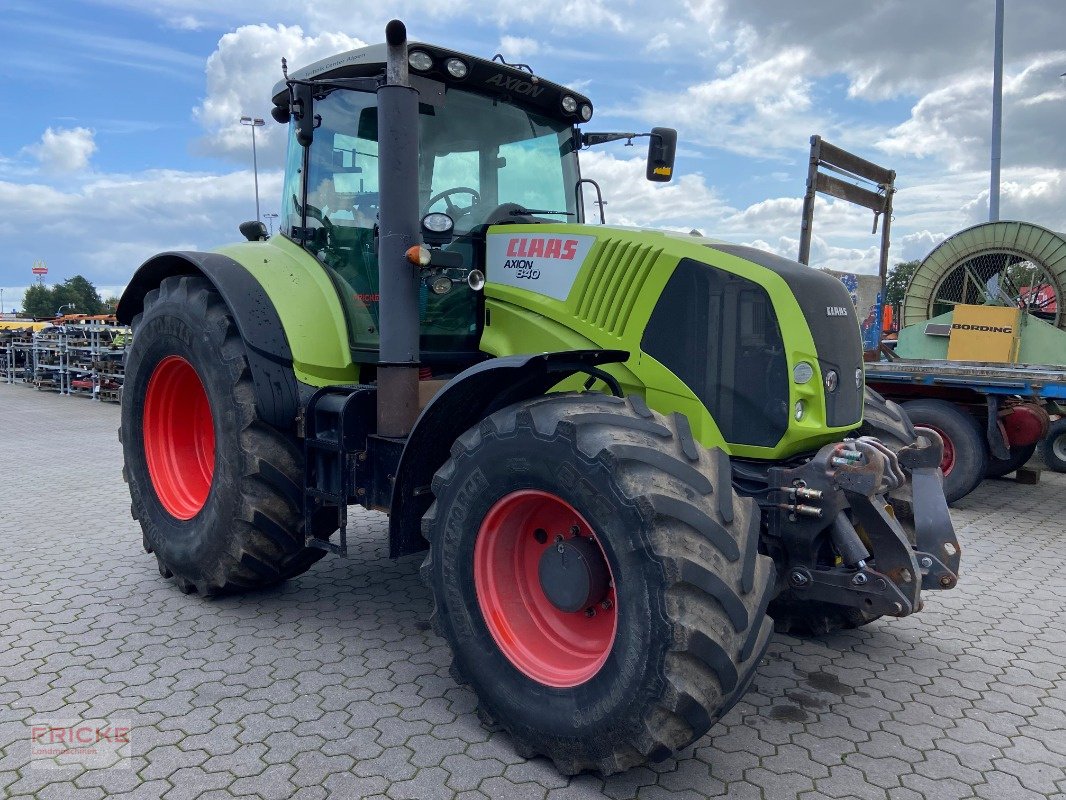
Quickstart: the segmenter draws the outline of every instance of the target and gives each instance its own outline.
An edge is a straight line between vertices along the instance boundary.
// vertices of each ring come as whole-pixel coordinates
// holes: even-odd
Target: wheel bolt
[[[580,529],[578,525],[574,525],[570,527],[570,532],[573,537],[578,537],[580,534]]]
[[[591,607],[587,609],[586,608],[585,615],[587,618],[591,618],[595,616],[596,612],[594,608]]]
[[[605,612],[613,608],[613,604],[610,599],[606,599],[601,602],[601,607]]]

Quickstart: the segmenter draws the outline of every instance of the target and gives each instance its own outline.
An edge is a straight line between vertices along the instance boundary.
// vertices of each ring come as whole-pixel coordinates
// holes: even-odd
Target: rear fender
[[[219,293],[226,304],[244,341],[255,388],[259,413],[262,419],[278,429],[291,432],[299,409],[299,391],[293,368],[293,356],[278,312],[263,287],[253,274],[232,258],[213,252],[175,251],[156,255],[143,264],[135,273],[123,294],[117,310],[117,317],[122,324],[130,324],[135,316],[143,312],[145,294],[159,286],[165,278],[184,275],[205,277]]]
[[[495,411],[519,401],[542,395],[562,381],[577,373],[585,373],[607,382],[616,393],[621,394],[614,379],[599,369],[599,365],[623,362],[629,358],[629,353],[621,350],[585,350],[506,356],[487,360],[469,368],[448,382],[423,410],[406,442],[395,476],[390,513],[390,555],[394,558],[425,549],[427,545],[421,534],[421,520],[433,501],[430,485],[434,474],[448,459],[452,444],[461,434]]]

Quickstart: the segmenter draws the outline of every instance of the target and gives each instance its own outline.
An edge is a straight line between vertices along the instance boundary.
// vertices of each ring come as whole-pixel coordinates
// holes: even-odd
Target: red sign
[[[48,273],[48,268],[43,266],[34,266],[31,270],[32,273],[36,275],[43,275]]]

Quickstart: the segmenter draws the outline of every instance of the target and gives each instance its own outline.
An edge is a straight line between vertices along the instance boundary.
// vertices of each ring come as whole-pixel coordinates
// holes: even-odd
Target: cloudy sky
[[[920,258],[948,234],[987,218],[994,0],[656,0],[530,0],[520,3],[330,0],[152,0],[86,0],[82,2],[6,0],[0,22],[7,121],[0,131],[0,284],[8,310],[28,282],[34,261],[45,260],[53,281],[81,273],[103,287],[120,288],[145,257],[164,249],[207,249],[238,238],[237,224],[255,216],[249,130],[237,124],[242,113],[268,118],[258,137],[262,211],[278,210],[284,131],[269,119],[269,94],[284,55],[292,67],[382,38],[384,22],[395,15],[407,21],[412,37],[487,57],[497,52],[532,65],[538,74],[585,91],[597,103],[593,130],[634,130],[662,124],[679,129],[678,177],[671,185],[650,185],[643,180],[643,149],[611,144],[587,155],[583,171],[602,182],[610,223],[684,229],[760,246],[795,258],[810,136],[816,134],[898,172],[891,260]],[[1066,17],[1062,0],[1007,0],[1002,215],[1066,231],[1066,79]],[[876,239],[866,210],[819,200],[812,261],[856,273],[876,271]]]

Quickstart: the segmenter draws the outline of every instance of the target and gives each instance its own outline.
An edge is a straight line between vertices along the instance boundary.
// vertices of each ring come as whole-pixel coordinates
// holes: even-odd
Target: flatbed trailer
[[[1066,367],[1053,365],[1011,364],[899,358],[866,363],[866,384],[877,392],[903,405],[914,424],[934,428],[945,440],[944,470],[946,494],[950,503],[960,499],[974,489],[984,477],[1001,477],[1017,470],[1030,459],[1038,443],[1048,436],[1052,416],[1060,415],[1066,407]]]

